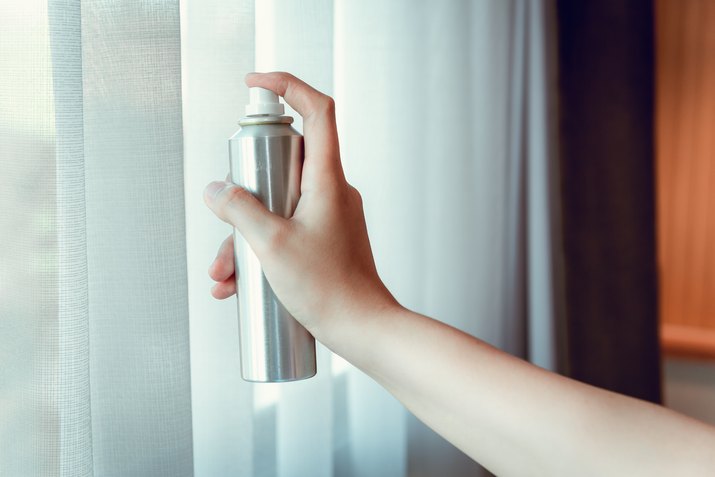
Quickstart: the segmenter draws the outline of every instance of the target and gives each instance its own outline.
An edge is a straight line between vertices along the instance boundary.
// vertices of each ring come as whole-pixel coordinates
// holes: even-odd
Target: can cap
[[[279,102],[278,95],[271,91],[270,90],[258,87],[251,87],[249,90],[250,103],[246,107],[246,116],[267,115],[275,115],[279,116],[284,114],[285,110],[283,104]]]

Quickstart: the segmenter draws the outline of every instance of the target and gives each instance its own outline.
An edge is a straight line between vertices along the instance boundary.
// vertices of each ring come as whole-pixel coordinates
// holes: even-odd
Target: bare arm
[[[400,308],[384,310],[367,322],[362,320],[354,326],[362,330],[344,328],[333,331],[327,343],[335,343],[334,349],[369,374],[399,399],[419,418],[470,456],[498,475],[648,475],[709,475],[715,472],[715,431],[710,427],[662,407],[589,386],[546,371],[511,356],[449,326]]]
[[[270,214],[249,193],[229,183],[216,182],[207,187],[205,201],[220,218],[238,228],[260,258],[267,277],[283,304],[323,343],[367,373],[400,399],[415,415],[477,461],[499,475],[705,475],[715,473],[715,429],[661,407],[599,389],[550,373],[509,355],[451,327],[400,307],[379,279],[371,253],[359,193],[346,182],[342,172],[332,100],[284,72],[248,76],[246,84],[268,88],[283,96],[304,118],[306,153],[300,202],[293,218],[286,220]],[[219,299],[235,294],[232,240],[225,241],[209,272],[217,282],[212,292]]]

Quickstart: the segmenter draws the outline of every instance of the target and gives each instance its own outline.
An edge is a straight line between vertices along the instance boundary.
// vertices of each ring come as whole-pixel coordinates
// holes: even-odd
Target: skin
[[[304,118],[305,158],[299,204],[292,219],[284,219],[268,212],[249,192],[227,181],[208,184],[204,197],[208,206],[219,218],[237,228],[260,259],[267,279],[286,308],[320,341],[379,382],[421,420],[496,475],[602,476],[607,475],[715,475],[715,428],[659,406],[597,388],[546,371],[514,357],[452,327],[402,307],[383,284],[376,269],[368,237],[360,194],[346,182],[341,164],[333,100],[287,73],[248,74],[245,84],[269,89],[281,96]],[[216,282],[211,293],[220,300],[236,294],[232,237],[226,238],[208,272]]]

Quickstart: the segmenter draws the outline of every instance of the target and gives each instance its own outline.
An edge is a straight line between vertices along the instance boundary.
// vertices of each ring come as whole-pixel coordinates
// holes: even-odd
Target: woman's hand
[[[251,73],[246,78],[247,86],[266,88],[283,97],[304,119],[305,158],[303,167],[300,199],[293,217],[286,219],[271,213],[249,192],[229,182],[214,182],[208,185],[204,194],[205,202],[217,216],[238,229],[261,261],[266,276],[274,291],[288,311],[319,339],[323,339],[327,327],[353,317],[375,315],[377,310],[396,305],[395,301],[381,281],[376,270],[369,242],[360,195],[357,190],[346,182],[341,166],[333,100],[287,73]],[[233,241],[230,237],[225,240],[209,270],[210,276],[218,282],[211,291],[216,298],[226,298],[236,293]]]
[[[602,390],[545,371],[496,349],[452,327],[400,307],[384,287],[374,267],[359,194],[345,181],[340,163],[332,100],[285,73],[248,76],[246,84],[270,89],[282,96],[304,117],[306,154],[302,180],[302,196],[292,219],[283,219],[268,212],[251,194],[232,184],[217,182],[207,187],[206,202],[219,217],[237,227],[261,260],[265,274],[282,302],[317,338],[383,385],[421,420],[497,475],[711,475],[715,464],[715,429],[661,407]],[[230,240],[225,243],[209,272],[218,282],[213,294],[220,298],[233,294],[233,254]]]

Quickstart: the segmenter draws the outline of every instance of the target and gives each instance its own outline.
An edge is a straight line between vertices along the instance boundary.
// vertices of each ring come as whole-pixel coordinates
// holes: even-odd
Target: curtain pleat
[[[564,289],[561,213],[560,180],[558,156],[558,120],[556,102],[558,87],[557,81],[555,13],[552,2],[548,1],[527,2],[525,26],[527,33],[526,60],[526,88],[525,113],[526,131],[523,138],[525,146],[525,175],[524,186],[527,200],[524,206],[526,219],[525,229],[526,241],[525,278],[526,282],[526,311],[527,315],[525,335],[526,357],[533,363],[548,370],[560,372],[565,372]]]
[[[86,334],[87,322],[85,260],[77,250],[84,242],[82,189],[81,112],[81,101],[76,105],[78,54],[78,19],[75,8],[63,15],[44,1],[0,2],[0,162],[0,459],[0,474],[17,476],[32,475],[67,475],[76,470],[78,475],[91,475],[91,449],[87,448],[89,437]],[[75,117],[78,105],[81,116]],[[54,65],[65,67],[55,71]]]
[[[2,57],[0,149],[3,162],[2,212],[2,257],[0,297],[2,367],[0,383],[1,434],[0,475],[189,475],[193,474],[184,216],[179,23],[178,1],[157,3],[62,0],[38,2],[3,2]]]
[[[413,259],[413,253],[421,248],[424,239],[419,227],[420,212],[424,204],[419,192],[424,183],[424,174],[420,167],[425,131],[422,126],[425,77],[412,70],[420,59],[428,60],[419,53],[423,45],[425,2],[365,1],[361,2],[335,2],[335,32],[333,64],[337,121],[341,144],[341,156],[347,179],[361,191],[372,248],[380,275],[393,294],[407,306],[416,306],[421,291],[415,285],[421,269]],[[386,391],[358,370],[348,366],[343,372],[346,386],[347,468],[336,475],[356,477],[375,475],[407,476],[409,452],[407,414],[402,406]]]
[[[254,0],[181,0],[181,45],[185,181],[185,201],[190,323],[193,433],[194,441],[194,468],[196,476],[241,475],[254,476],[275,475],[269,463],[275,462],[275,450],[272,445],[254,446],[254,438],[270,445],[274,435],[275,412],[254,405],[253,384],[243,381],[240,373],[238,328],[235,299],[220,301],[211,297],[209,290],[213,283],[207,273],[207,268],[215,256],[218,246],[232,231],[208,212],[201,196],[205,185],[213,180],[224,178],[228,171],[228,139],[238,127],[237,123],[248,100],[248,91],[243,82],[244,75],[254,69],[255,37]]]
[[[121,2],[88,0],[82,2],[82,40],[84,95],[84,130],[89,291],[91,403],[95,474],[102,475],[192,475],[192,441],[183,173],[179,1],[149,2],[130,0]]]
[[[93,472],[93,449],[91,421],[88,275],[85,190],[85,168],[83,122],[83,87],[81,17],[80,3],[75,0],[48,1],[49,38],[51,50],[55,121],[55,143],[57,220],[56,225],[58,269],[58,296],[57,325],[58,367],[55,371],[58,386],[57,398],[60,428],[59,474],[63,476],[90,476]]]

